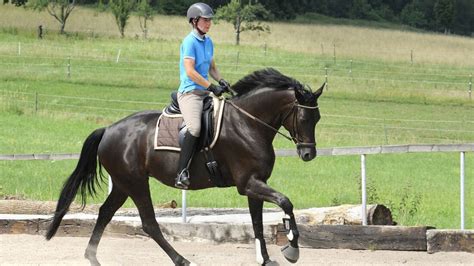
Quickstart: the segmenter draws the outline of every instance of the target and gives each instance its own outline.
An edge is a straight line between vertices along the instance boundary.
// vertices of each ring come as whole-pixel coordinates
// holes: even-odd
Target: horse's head
[[[244,113],[277,132],[296,143],[298,153],[301,159],[305,161],[310,161],[316,157],[315,127],[320,118],[320,114],[317,101],[323,90],[325,83],[315,93],[304,87],[301,83],[294,79],[286,76],[274,69],[269,68],[256,71],[240,80],[231,88],[238,93],[233,99],[244,99],[249,106],[246,106],[256,114],[259,112],[267,112],[269,117],[275,118],[278,118],[278,122],[274,121],[273,127],[257,118],[255,116],[241,110]],[[275,110],[269,107],[276,103],[277,99],[270,97],[258,97],[258,95],[279,95],[281,102],[281,114],[277,117],[275,115]],[[276,129],[282,125],[290,132],[291,138],[281,133]],[[270,91],[276,91],[283,92],[283,94],[275,94],[277,93],[265,94]],[[251,98],[257,96],[257,101],[246,101]],[[266,99],[266,103],[261,101]],[[260,113],[258,116],[263,117]]]
[[[319,96],[321,95],[326,84],[324,84],[314,93],[309,90],[302,87],[298,87],[294,88],[295,96],[296,100],[286,116],[283,118],[283,125],[290,133],[290,134],[297,146],[297,151],[300,158],[305,161],[309,161],[315,158],[317,154],[316,151],[316,147],[315,126],[321,118],[318,103]]]

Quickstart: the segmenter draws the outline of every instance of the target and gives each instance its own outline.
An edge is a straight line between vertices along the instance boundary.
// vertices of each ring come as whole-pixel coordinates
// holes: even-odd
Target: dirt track
[[[47,264],[76,265],[89,265],[87,261],[82,257],[89,238],[77,237],[58,237],[46,242],[42,236],[32,235],[0,235],[0,265],[6,265],[39,264],[43,265]],[[424,252],[365,251],[301,249],[300,261],[296,265],[402,265],[474,265],[474,254],[466,253],[444,253],[428,254]],[[118,238],[104,237],[99,247],[98,258],[103,265],[173,265],[165,254],[152,240],[146,238]],[[173,242],[172,245],[188,259],[199,265],[256,265],[253,245],[239,244],[218,244]],[[279,251],[279,246],[269,245],[270,256],[282,265],[290,265],[284,259]]]

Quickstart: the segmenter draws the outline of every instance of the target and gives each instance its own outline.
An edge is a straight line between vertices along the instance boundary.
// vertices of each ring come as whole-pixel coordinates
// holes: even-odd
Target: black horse
[[[271,202],[282,208],[286,216],[289,244],[281,250],[289,262],[295,262],[299,259],[298,238],[299,234],[293,212],[293,205],[286,196],[268,186],[266,182],[270,176],[275,162],[275,155],[272,143],[281,125],[287,129],[296,145],[299,157],[306,162],[316,157],[315,127],[320,118],[317,100],[323,90],[324,85],[314,93],[292,78],[285,76],[273,69],[264,69],[253,73],[238,81],[231,89],[237,94],[227,101],[224,112],[221,134],[213,149],[214,154],[226,182],[232,186],[236,186],[238,193],[247,197],[256,240],[257,260],[260,264],[271,264],[263,236],[262,209],[264,201]],[[63,186],[53,220],[48,229],[46,236],[48,240],[53,237],[76,195],[79,191],[84,205],[87,193],[94,195],[96,183],[103,179],[102,165],[112,177],[113,189],[100,209],[97,221],[84,256],[94,265],[99,265],[96,255],[98,245],[104,230],[116,211],[122,206],[129,196],[138,208],[144,231],[158,243],[176,265],[190,265],[189,261],[179,254],[164,238],[156,220],[149,189],[149,177],[152,176],[167,186],[174,186],[179,153],[170,151],[155,151],[153,143],[156,122],[161,113],[157,111],[145,111],[134,114],[115,123],[108,127],[98,129],[89,135],[84,144],[76,168]],[[189,190],[195,190],[208,188],[216,186],[210,181],[203,154],[199,153],[194,157],[190,170],[192,180]],[[97,172],[97,156],[99,161],[99,176]]]

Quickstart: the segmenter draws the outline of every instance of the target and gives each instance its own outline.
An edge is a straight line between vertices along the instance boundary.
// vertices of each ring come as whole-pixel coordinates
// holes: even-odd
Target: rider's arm
[[[214,80],[219,82],[222,78],[222,77],[216,66],[214,59],[212,59],[209,70],[209,73],[210,75]]]
[[[195,60],[191,58],[185,58],[184,61],[184,66],[187,76],[193,81],[199,85],[205,88],[207,88],[209,87],[211,83],[199,74],[195,69]]]

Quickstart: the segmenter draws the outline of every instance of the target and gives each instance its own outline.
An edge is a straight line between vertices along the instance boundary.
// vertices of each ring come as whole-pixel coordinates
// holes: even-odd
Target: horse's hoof
[[[280,264],[278,262],[269,260],[265,262],[263,262],[265,263],[261,265],[268,266],[279,266]]]
[[[183,261],[179,262],[181,263],[176,263],[176,265],[191,266],[196,266],[198,265],[194,263],[187,260],[183,258]]]
[[[86,255],[85,258],[89,260],[91,266],[98,266],[102,265],[100,263],[95,256],[91,257],[93,256],[90,257]]]
[[[296,263],[298,261],[299,257],[299,248],[295,248],[293,247],[289,244],[288,244],[282,248],[281,251],[286,259],[290,262],[292,263]]]

